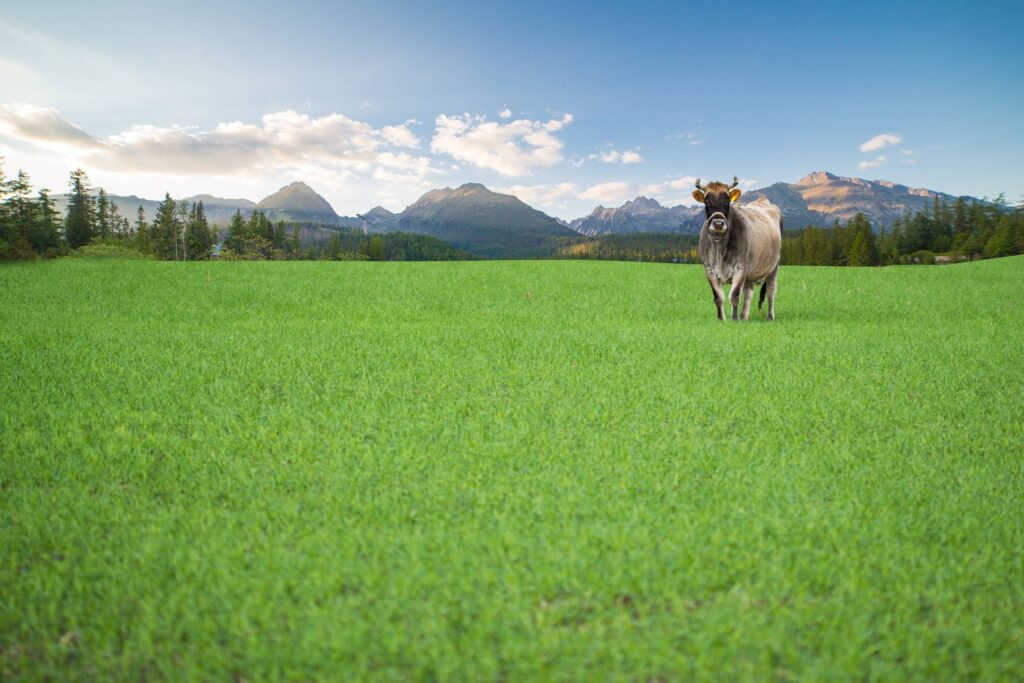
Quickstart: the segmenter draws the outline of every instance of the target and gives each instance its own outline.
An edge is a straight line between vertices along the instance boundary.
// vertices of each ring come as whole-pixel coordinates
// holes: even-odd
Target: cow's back
[[[781,230],[781,210],[763,197],[756,201],[745,205],[736,205],[732,209],[742,221],[747,251],[746,280],[756,282],[762,281],[776,269],[780,261],[782,239]]]

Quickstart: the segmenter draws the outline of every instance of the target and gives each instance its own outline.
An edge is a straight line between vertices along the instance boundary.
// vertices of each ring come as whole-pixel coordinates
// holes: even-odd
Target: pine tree
[[[149,226],[146,221],[145,212],[141,205],[137,208],[137,213],[133,237],[136,249],[144,253],[150,253],[152,246]]]
[[[247,248],[247,241],[249,236],[248,227],[244,219],[242,218],[240,210],[237,209],[229,225],[228,235],[224,241],[224,246],[239,255],[245,255]]]
[[[38,191],[36,203],[36,220],[29,240],[37,252],[42,253],[56,249],[60,243],[60,238],[57,211],[48,189],[43,188]]]
[[[992,258],[1013,255],[1016,251],[1013,220],[1010,215],[1003,215],[999,221],[996,228],[991,237],[987,242],[984,251],[985,258]]]
[[[209,260],[213,244],[212,234],[205,213],[202,201],[193,204],[189,214],[188,227],[186,231],[187,240],[186,249],[189,260]]]
[[[187,235],[191,205],[187,200],[181,199],[176,202],[174,206],[174,214],[176,218],[175,249],[175,259],[188,260]]]
[[[7,202],[7,209],[8,231],[13,240],[23,239],[28,240],[36,222],[37,206],[31,195],[31,182],[27,172],[19,170],[16,178],[7,183],[7,191],[11,195]]]
[[[70,173],[69,186],[70,190],[65,219],[65,236],[72,248],[77,248],[86,244],[91,240],[96,231],[96,210],[94,201],[91,195],[86,173],[80,168]]]
[[[151,229],[152,252],[159,258],[169,260],[178,259],[177,237],[180,232],[175,210],[175,202],[167,192],[164,201],[159,204]]]
[[[98,237],[102,240],[106,240],[110,236],[111,230],[109,215],[109,209],[110,203],[104,188],[99,187],[96,200],[96,213]]]
[[[119,214],[119,209],[113,200],[109,200],[108,209],[108,221],[110,225],[111,236],[121,238],[125,236],[122,224],[121,216]]]

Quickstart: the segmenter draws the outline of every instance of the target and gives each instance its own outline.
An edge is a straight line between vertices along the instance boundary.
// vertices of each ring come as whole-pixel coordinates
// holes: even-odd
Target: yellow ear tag
[[[729,191],[729,197],[731,202],[737,202],[741,195],[741,189],[735,188]]]

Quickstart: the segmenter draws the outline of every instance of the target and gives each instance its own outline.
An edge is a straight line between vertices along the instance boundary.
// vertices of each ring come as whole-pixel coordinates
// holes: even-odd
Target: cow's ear
[[[698,203],[703,203],[705,200],[705,193],[698,189],[693,191],[692,196]]]
[[[741,195],[741,191],[739,188],[735,188],[729,191],[729,198],[731,202],[737,202]]]

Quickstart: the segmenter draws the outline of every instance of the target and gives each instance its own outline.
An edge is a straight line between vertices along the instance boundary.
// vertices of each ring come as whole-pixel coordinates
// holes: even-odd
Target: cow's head
[[[699,177],[696,181],[696,189],[692,194],[695,200],[704,204],[706,213],[705,225],[712,239],[719,240],[728,232],[731,204],[740,198],[741,190],[737,188],[738,180],[735,176],[731,186],[718,182],[711,182],[706,186],[701,186]]]

